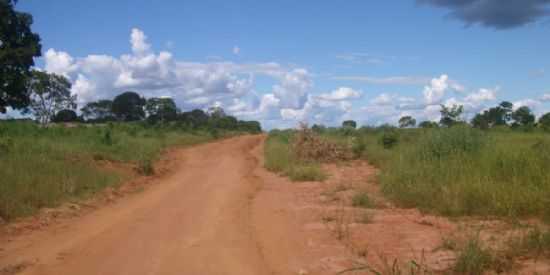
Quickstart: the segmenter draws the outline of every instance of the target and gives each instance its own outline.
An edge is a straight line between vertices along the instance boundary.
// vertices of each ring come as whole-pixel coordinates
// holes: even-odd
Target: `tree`
[[[477,113],[471,121],[472,126],[475,128],[483,129],[487,129],[490,128],[490,125],[488,117],[486,111],[483,113]]]
[[[146,100],[136,93],[131,91],[123,93],[119,95],[113,100],[112,107],[112,111],[115,116],[118,120],[127,121],[134,121],[143,119],[145,117],[145,113],[143,108],[146,102]]]
[[[64,109],[56,113],[55,115],[52,119],[52,122],[57,122],[55,123],[64,122],[73,122],[78,121],[78,117],[75,111],[68,109]]]
[[[520,107],[511,114],[512,118],[515,122],[518,125],[522,126],[533,125],[536,119],[532,112],[530,108],[526,106],[521,106],[523,107]]]
[[[45,124],[50,121],[56,113],[64,109],[76,109],[76,95],[71,95],[71,84],[68,79],[63,76],[34,70],[32,76],[28,82],[28,89],[30,96],[30,106],[34,115],[41,124]]]
[[[151,98],[146,101],[145,108],[149,119],[153,121],[161,121],[163,122],[168,121],[175,120],[179,111],[173,99],[171,98]]]
[[[189,126],[189,127],[196,128],[200,128],[198,127],[204,126],[208,123],[209,117],[204,111],[199,109],[196,109],[189,112],[185,112],[178,115],[178,121]]]
[[[412,127],[416,126],[416,119],[410,116],[404,116],[399,119],[399,127],[402,128]]]
[[[543,115],[539,118],[539,124],[544,130],[549,131],[550,129],[550,113],[547,113]]]
[[[439,127],[438,123],[437,122],[429,121],[424,121],[418,124],[420,125],[417,125],[421,128],[435,128]]]
[[[99,101],[91,102],[87,103],[81,110],[83,117],[91,121],[100,121],[102,122],[107,121],[114,120],[114,115],[112,111],[112,107],[113,101],[111,100],[97,100]]]
[[[441,116],[440,123],[441,125],[446,127],[450,127],[458,123],[462,122],[461,118],[462,112],[463,114],[464,109],[462,105],[454,105],[450,107],[444,106],[446,105],[441,105],[441,111],[440,109]]]
[[[13,1],[7,0],[0,0],[0,113],[5,113],[8,107],[15,109],[21,109],[25,108],[30,104],[30,100],[27,88],[26,83],[31,74],[30,70],[34,63],[33,58],[41,56],[41,47],[39,35],[31,31],[31,26],[33,22],[31,14],[15,11]]]
[[[222,118],[226,116],[225,112],[222,107],[217,106],[213,106],[208,109],[208,115],[213,118]]]
[[[357,123],[353,120],[345,120],[347,121],[343,121],[342,126],[344,128],[351,128],[355,129],[357,127]]]

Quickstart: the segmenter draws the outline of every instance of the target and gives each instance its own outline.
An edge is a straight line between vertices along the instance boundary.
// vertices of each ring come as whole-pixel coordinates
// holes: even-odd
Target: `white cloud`
[[[141,55],[147,53],[150,49],[150,45],[146,42],[147,38],[147,36],[140,30],[136,28],[133,28],[131,32],[130,42],[132,47],[132,51],[137,55]]]
[[[339,101],[351,99],[357,99],[361,97],[362,96],[362,92],[346,87],[341,87],[329,93],[325,93],[318,96],[317,98],[322,100],[331,101]]]
[[[235,55],[239,55],[241,51],[241,50],[238,46],[234,46],[232,50],[233,54]]]
[[[550,93],[547,93],[543,94],[540,98],[540,100],[545,102],[550,101]]]
[[[451,90],[460,93],[465,91],[465,87],[455,81],[451,79],[445,73],[439,77],[431,80],[429,85],[425,86],[423,93],[425,102],[430,105],[433,104],[439,104],[446,94],[446,92]]]
[[[493,89],[480,88],[478,92],[472,93],[465,97],[465,101],[478,104],[484,101],[491,101],[496,99],[497,91],[500,89],[497,87]]]
[[[68,53],[60,51],[59,52],[52,49],[48,49],[44,55],[45,63],[45,70],[50,72],[67,76],[71,72],[75,70],[74,60]]]

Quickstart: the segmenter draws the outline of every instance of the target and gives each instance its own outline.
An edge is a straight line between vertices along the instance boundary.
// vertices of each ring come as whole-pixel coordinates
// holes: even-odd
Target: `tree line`
[[[411,128],[415,127],[424,128],[450,127],[458,125],[467,125],[484,130],[496,127],[508,127],[514,129],[531,130],[536,128],[540,128],[544,130],[550,131],[550,112],[543,115],[537,119],[536,116],[528,106],[522,106],[514,110],[512,102],[504,101],[496,106],[488,109],[476,114],[469,122],[463,119],[464,109],[463,105],[455,105],[449,106],[441,105],[440,113],[441,117],[439,121],[423,121],[417,124],[417,120],[411,116],[402,116],[398,121],[398,128]],[[347,120],[342,123],[342,128],[347,129],[356,129],[357,123],[353,120]],[[322,125],[313,124],[312,128],[317,130],[326,128]],[[382,128],[393,127],[390,125],[386,124],[381,126]]]

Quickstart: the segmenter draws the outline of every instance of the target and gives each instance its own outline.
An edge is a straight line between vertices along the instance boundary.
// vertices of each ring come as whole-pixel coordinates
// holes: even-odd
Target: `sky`
[[[259,120],[266,129],[293,127],[302,122],[323,124],[329,126],[340,125],[343,120],[352,119],[363,125],[395,124],[401,116],[412,115],[419,121],[439,119],[440,105],[464,104],[466,118],[504,100],[513,102],[515,107],[527,105],[538,115],[550,111],[550,0],[405,0],[383,1],[356,0],[338,1],[283,0],[273,1],[232,0],[216,1],[154,1],[150,0],[116,1],[20,0],[15,8],[31,13],[34,17],[33,30],[41,35],[44,55],[36,60],[36,67],[67,76],[71,81],[80,106],[98,99],[111,98],[125,91],[135,91],[147,97],[170,96],[183,111],[220,105],[228,113],[246,120]]]

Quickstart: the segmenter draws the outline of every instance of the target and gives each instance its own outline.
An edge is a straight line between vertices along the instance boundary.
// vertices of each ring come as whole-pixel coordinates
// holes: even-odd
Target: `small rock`
[[[302,269],[301,268],[298,272],[299,275],[307,275],[308,273],[306,270]]]

